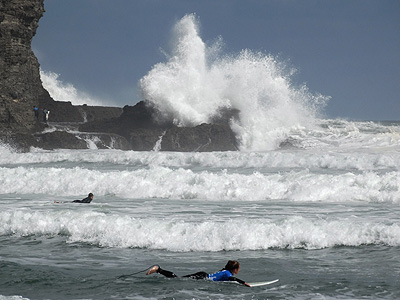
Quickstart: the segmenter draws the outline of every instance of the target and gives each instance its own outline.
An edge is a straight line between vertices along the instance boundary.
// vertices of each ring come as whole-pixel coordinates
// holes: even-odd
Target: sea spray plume
[[[260,52],[255,53],[247,49],[242,51],[235,57],[223,59],[213,67],[213,72],[220,72],[226,79],[224,88],[225,96],[229,99],[232,106],[240,111],[240,122],[233,121],[231,126],[240,142],[242,150],[253,150],[258,151],[276,149],[289,135],[291,130],[297,127],[309,127],[313,125],[318,112],[325,104],[328,98],[321,95],[312,95],[305,85],[297,88],[292,85],[290,78],[295,73],[295,69],[288,69],[286,65],[270,55],[266,55]]]
[[[226,103],[222,103],[217,91],[213,86],[206,63],[206,45],[201,39],[198,33],[198,23],[194,14],[184,16],[174,27],[173,41],[175,46],[167,62],[158,64],[139,82],[145,99],[152,103],[161,113],[162,118],[174,121],[177,126],[193,126],[208,122],[218,109]]]
[[[283,62],[279,62],[275,57],[246,49],[235,55],[221,55],[220,41],[210,46],[206,45],[199,36],[198,23],[194,14],[184,16],[174,27],[174,49],[166,62],[155,65],[149,73],[141,79],[140,85],[144,98],[160,111],[162,118],[172,120],[177,126],[194,126],[204,123],[209,123],[222,111],[227,109],[240,111],[239,119],[231,120],[231,127],[240,143],[240,149],[258,151],[275,149],[289,136],[292,129],[313,125],[318,112],[324,105],[329,98],[319,95],[314,95],[310,93],[305,85],[296,88],[292,84],[290,79],[295,71],[287,68]]]
[[[49,93],[54,100],[59,101],[70,102],[74,105],[80,105],[85,104],[97,106],[98,105],[104,105],[103,101],[95,99],[88,95],[82,92],[77,90],[72,84],[62,82],[59,78],[59,74],[49,71],[50,72],[40,70],[40,75],[43,86]]]

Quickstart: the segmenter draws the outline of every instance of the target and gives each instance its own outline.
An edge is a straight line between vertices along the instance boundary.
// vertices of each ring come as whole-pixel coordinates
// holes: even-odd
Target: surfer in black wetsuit
[[[233,276],[239,273],[240,267],[239,262],[233,260],[229,260],[223,269],[212,274],[209,274],[205,272],[199,272],[183,276],[184,277],[194,279],[206,279],[214,281],[235,281],[246,286],[250,287],[250,285],[244,281]],[[159,265],[155,265],[150,268],[146,274],[147,275],[154,273],[158,273],[166,277],[170,278],[174,278],[179,277],[172,272],[162,269]]]
[[[93,196],[95,196],[91,193],[90,193],[87,195],[89,196],[81,200],[75,200],[71,202],[75,203],[89,203],[93,200]]]

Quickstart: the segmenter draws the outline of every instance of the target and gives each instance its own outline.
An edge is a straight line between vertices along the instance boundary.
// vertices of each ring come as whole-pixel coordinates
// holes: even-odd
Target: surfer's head
[[[233,274],[238,274],[238,273],[240,269],[240,265],[238,261],[233,260],[229,260],[225,266],[224,269],[229,271]]]
[[[88,197],[92,198],[94,196],[92,195],[94,194],[90,193],[89,192]]]

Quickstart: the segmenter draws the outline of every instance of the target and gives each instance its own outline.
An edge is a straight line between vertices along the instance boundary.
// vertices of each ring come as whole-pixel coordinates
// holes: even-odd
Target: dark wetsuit
[[[208,279],[214,281],[235,281],[242,284],[246,284],[244,283],[246,282],[233,276],[231,272],[227,270],[221,270],[217,272],[212,274],[209,274],[205,272],[198,272],[196,273],[183,276],[183,277],[187,278],[196,279]],[[164,270],[159,267],[157,271],[157,273],[169,278],[174,278],[178,277],[177,275],[170,271]]]
[[[34,113],[37,120],[39,117],[39,111],[37,107],[35,105],[34,108]]]
[[[91,196],[90,198],[89,196],[81,200],[75,200],[71,202],[75,203],[90,203],[92,201]]]

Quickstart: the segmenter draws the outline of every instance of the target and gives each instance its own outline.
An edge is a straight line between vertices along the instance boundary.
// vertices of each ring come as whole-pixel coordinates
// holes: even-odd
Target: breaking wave
[[[162,117],[173,121],[180,126],[194,126],[204,123],[208,123],[226,109],[232,109],[239,110],[239,118],[231,121],[231,126],[241,144],[241,150],[268,150],[277,148],[282,141],[288,136],[290,129],[301,126],[312,127],[320,110],[329,98],[318,94],[312,94],[305,85],[297,87],[290,80],[295,71],[289,68],[274,56],[246,49],[235,55],[226,55],[221,52],[221,40],[209,46],[205,44],[199,35],[199,25],[196,16],[192,14],[184,16],[175,26],[173,40],[174,46],[166,62],[156,64],[149,73],[140,80],[140,85],[144,98],[152,103],[161,113]]]
[[[179,252],[189,251],[256,250],[275,248],[287,249],[319,249],[337,246],[358,246],[368,244],[377,245],[400,246],[400,228],[398,224],[386,224],[372,221],[366,222],[353,218],[333,220],[310,219],[298,216],[290,216],[278,221],[254,218],[249,219],[241,218],[223,221],[207,220],[196,222],[181,220],[173,218],[142,219],[127,216],[107,215],[103,213],[63,211],[53,212],[34,212],[26,211],[6,211],[0,212],[0,236],[8,235],[23,236],[65,236],[69,243],[81,242],[106,247],[162,249]]]

